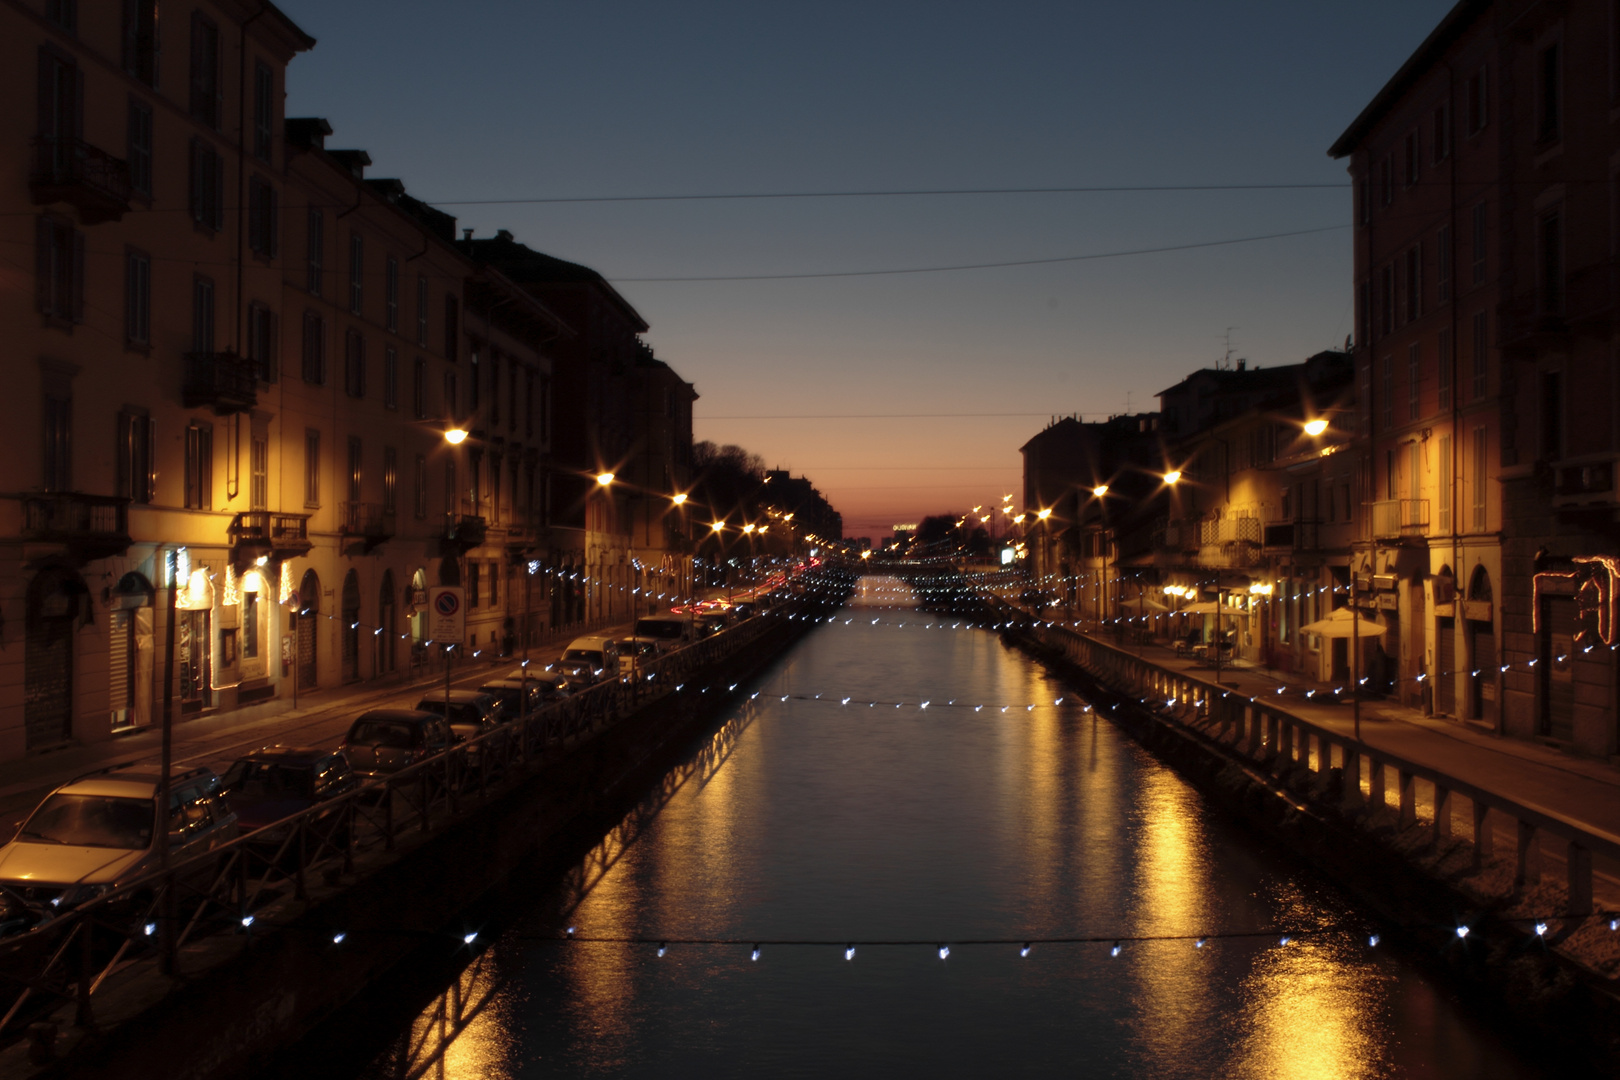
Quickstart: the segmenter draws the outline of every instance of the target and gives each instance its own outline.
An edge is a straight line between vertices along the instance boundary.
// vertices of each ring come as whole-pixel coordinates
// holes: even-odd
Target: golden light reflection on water
[[[1261,950],[1243,987],[1247,1006],[1242,1033],[1230,1064],[1230,1075],[1248,1080],[1292,1080],[1303,1076],[1318,1080],[1354,1080],[1383,1074],[1381,1048],[1389,1037],[1381,1029],[1376,1008],[1376,993],[1370,972],[1345,963],[1330,941],[1307,938],[1288,946]]]

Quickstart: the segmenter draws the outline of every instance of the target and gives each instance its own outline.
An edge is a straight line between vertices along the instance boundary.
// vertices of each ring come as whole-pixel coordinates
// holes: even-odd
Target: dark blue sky
[[[1341,183],[1347,175],[1324,151],[1451,6],[1441,0],[1074,3],[459,3],[286,0],[282,8],[320,43],[290,67],[288,115],[325,115],[337,131],[328,145],[369,150],[373,176],[395,176],[484,235],[505,227],[532,246],[600,269],[648,319],[656,352],[698,386],[697,437],[736,442],[813,479],[844,513],[850,535],[880,534],[891,523],[988,502],[1018,490],[1019,446],[1056,414],[1152,409],[1154,392],[1222,356],[1229,326],[1236,353],[1261,366],[1294,362],[1350,333],[1351,279],[1348,190],[1009,195],[476,206],[455,201],[547,197],[1009,187]],[[1312,235],[1189,251],[989,270],[803,280],[658,282],[633,279],[914,268],[1116,252],[1338,226]],[[899,419],[914,413],[977,415]]]

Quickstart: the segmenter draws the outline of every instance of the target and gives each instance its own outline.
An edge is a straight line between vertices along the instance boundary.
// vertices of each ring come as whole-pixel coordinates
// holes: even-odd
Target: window
[[[1418,420],[1421,416],[1421,344],[1413,343],[1408,348],[1407,366],[1408,370],[1408,420]]]
[[[446,294],[445,301],[444,355],[447,361],[454,363],[459,360],[459,303],[454,295]]]
[[[413,494],[413,504],[414,516],[418,519],[425,519],[427,515],[427,493],[426,460],[425,455],[417,454],[414,459]]]
[[[489,407],[491,426],[498,426],[500,422],[500,394],[501,372],[499,355],[491,350],[490,361],[489,396],[490,400]]]
[[[1433,110],[1431,121],[1431,146],[1432,162],[1439,163],[1449,155],[1450,145],[1450,127],[1449,104],[1442,104]]]
[[[466,590],[468,608],[477,608],[480,604],[480,579],[481,563],[469,559],[468,566],[467,585]]]
[[[125,342],[139,347],[149,346],[151,341],[150,326],[151,298],[151,258],[147,253],[134,249],[128,249],[125,258]]]
[[[1475,314],[1472,319],[1472,399],[1476,401],[1483,399],[1486,395],[1487,385],[1487,337],[1486,313],[1482,311]]]
[[[148,86],[156,86],[158,69],[157,0],[123,0],[122,45],[122,64],[124,71]]]
[[[54,175],[69,179],[79,164],[75,146],[83,129],[83,76],[74,59],[46,44],[39,49],[38,126],[37,134],[41,142],[42,160],[38,163]]]
[[[344,383],[345,391],[350,397],[363,398],[366,392],[366,374],[365,339],[361,333],[354,329],[348,329],[345,335],[345,368]]]
[[[279,222],[279,194],[269,181],[258,175],[249,180],[249,217],[248,228],[249,246],[252,251],[266,258],[275,258],[278,254]]]
[[[1439,436],[1437,479],[1438,528],[1443,533],[1450,532],[1452,527],[1451,513],[1452,493],[1452,442],[1450,434]]]
[[[308,211],[306,249],[307,269],[306,288],[311,295],[321,296],[323,287],[324,239],[324,216],[321,210],[312,208]]]
[[[535,433],[534,419],[535,415],[535,373],[529,369],[524,371],[524,418],[525,438],[533,437]]]
[[[1474,428],[1473,465],[1473,528],[1477,531],[1484,530],[1487,524],[1486,511],[1486,470],[1487,450],[1486,427],[1481,426]]]
[[[132,97],[129,101],[127,129],[127,162],[130,185],[133,192],[148,197],[152,196],[153,172],[153,116],[151,106]]]
[[[1443,226],[1438,231],[1436,240],[1437,252],[1437,300],[1443,303],[1451,298],[1451,273],[1452,257],[1449,226]]]
[[[1380,161],[1378,166],[1379,176],[1380,201],[1382,205],[1387,206],[1392,205],[1394,186],[1394,169],[1393,158],[1387,156]]]
[[[351,436],[347,439],[348,461],[348,501],[354,509],[350,513],[358,513],[357,507],[363,502],[363,443],[359,437]]]
[[[1356,289],[1356,299],[1357,313],[1356,330],[1357,336],[1356,345],[1363,348],[1372,341],[1372,316],[1369,283],[1365,280],[1358,283]]]
[[[1539,214],[1537,223],[1538,287],[1538,299],[1541,313],[1549,315],[1560,314],[1564,308],[1565,289],[1561,205],[1555,204]]]
[[[508,368],[508,430],[511,434],[516,432],[518,372],[516,363],[509,363]]]
[[[219,68],[219,53],[220,37],[218,27],[198,11],[193,11],[191,23],[190,89],[190,111],[193,118],[217,130],[220,126],[223,110],[222,85]]]
[[[363,307],[363,237],[357,233],[351,233],[349,251],[349,310],[354,314],[361,314]]]
[[[1560,47],[1556,42],[1541,49],[1537,59],[1537,141],[1545,143],[1558,140],[1561,132],[1561,68]]]
[[[540,390],[538,410],[539,426],[539,437],[544,443],[549,437],[549,425],[550,381],[548,377],[542,376],[540,380]]]
[[[427,409],[425,395],[425,386],[427,370],[427,363],[424,358],[416,357],[413,366],[413,418],[418,420],[427,419]]]
[[[250,509],[259,510],[266,509],[268,504],[268,475],[269,443],[267,437],[254,432],[250,448]]]
[[[84,293],[84,236],[62,220],[43,215],[36,219],[36,288],[38,308],[54,324],[66,326],[83,321]]]
[[[1370,221],[1370,188],[1368,177],[1361,175],[1354,178],[1356,214],[1358,224],[1365,225]]]
[[[320,315],[313,311],[306,311],[303,322],[302,351],[302,377],[305,382],[315,385],[323,385],[325,381],[324,340],[324,321]]]
[[[1398,450],[1392,447],[1385,450],[1386,482],[1386,499],[1392,500],[1399,497],[1398,490]]]
[[[254,302],[249,305],[248,312],[246,347],[248,357],[259,380],[274,384],[278,376],[276,357],[276,313],[264,305]]]
[[[469,356],[469,391],[467,405],[469,412],[476,412],[480,405],[481,375],[481,357],[477,349],[473,349]]]
[[[126,410],[119,413],[117,420],[116,444],[118,474],[116,480],[116,494],[138,504],[148,504],[153,501],[155,490],[155,445],[154,426],[149,414]]]
[[[212,279],[199,275],[194,277],[193,302],[193,329],[192,352],[202,354],[212,354],[215,350],[215,291]]]
[[[1403,186],[1408,188],[1416,184],[1419,176],[1419,142],[1417,130],[1411,130],[1405,136],[1403,148]]]
[[[1380,269],[1379,308],[1380,330],[1382,335],[1388,335],[1394,331],[1396,298],[1395,291],[1395,271],[1392,263]]]
[[[1453,357],[1451,332],[1449,328],[1441,329],[1438,336],[1437,379],[1437,407],[1442,413],[1452,409],[1452,373]]]
[[[385,260],[385,327],[390,332],[397,333],[399,326],[398,318],[399,300],[399,266],[397,258],[390,255]]]
[[[384,407],[391,409],[398,409],[398,386],[397,353],[393,346],[387,346],[384,352]]]
[[[1563,403],[1562,372],[1543,372],[1541,379],[1541,447],[1541,456],[1544,460],[1557,461],[1563,457]]]
[[[446,372],[444,378],[444,414],[446,419],[453,421],[457,418],[457,378],[455,372]]]
[[[492,561],[489,567],[489,606],[493,608],[499,606],[499,589],[500,563]]]
[[[71,461],[71,424],[72,408],[71,397],[66,388],[47,388],[44,398],[44,423],[43,488],[49,492],[64,492],[72,490]]]
[[[397,492],[397,449],[387,445],[383,450],[383,514],[390,516],[396,514]]]
[[[1392,356],[1386,356],[1383,361],[1382,383],[1383,427],[1386,432],[1394,427],[1394,361]]]
[[[1471,254],[1472,274],[1472,282],[1476,285],[1484,283],[1486,279],[1486,204],[1482,202],[1474,206],[1472,212],[1472,250]]]
[[[225,194],[224,159],[208,140],[194,136],[190,142],[190,166],[189,209],[193,220],[196,224],[216,232],[223,230]]]
[[[187,426],[185,446],[185,506],[189,509],[211,510],[213,489],[212,470],[213,458],[211,425],[193,421]]]
[[[1487,107],[1487,78],[1486,69],[1482,67],[1468,78],[1465,92],[1466,100],[1468,131],[1471,136],[1482,131],[1488,122]]]
[[[320,503],[320,459],[321,433],[316,429],[306,429],[305,454],[304,498],[305,507],[318,507]]]
[[[445,462],[444,491],[446,516],[453,516],[457,514],[459,508],[455,457],[448,457]]]
[[[429,295],[428,281],[426,275],[419,275],[417,283],[417,346],[427,348],[428,338],[428,317]]]
[[[254,64],[253,141],[253,153],[258,159],[268,163],[272,158],[274,114],[274,82],[272,70],[261,61]]]
[[[1422,279],[1421,275],[1422,259],[1421,245],[1406,250],[1405,259],[1404,287],[1405,291],[1405,319],[1410,321],[1420,317],[1422,310]]]

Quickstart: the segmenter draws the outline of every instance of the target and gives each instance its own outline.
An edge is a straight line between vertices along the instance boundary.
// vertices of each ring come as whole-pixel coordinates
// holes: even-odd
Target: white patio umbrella
[[[1202,601],[1181,609],[1179,613],[1194,615],[1207,615],[1220,614],[1230,617],[1236,617],[1248,613],[1232,607],[1221,605],[1213,601]]]
[[[1370,638],[1384,635],[1387,628],[1354,613],[1348,607],[1333,610],[1331,616],[1300,627],[1300,632],[1334,639],[1341,638]]]
[[[1165,605],[1147,596],[1139,596],[1120,601],[1121,609],[1137,614],[1166,612],[1170,609]]]

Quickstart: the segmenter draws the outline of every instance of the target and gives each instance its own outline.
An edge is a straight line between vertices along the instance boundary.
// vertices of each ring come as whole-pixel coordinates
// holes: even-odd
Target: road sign
[[[433,587],[429,589],[426,638],[440,644],[459,644],[465,639],[465,605],[464,590],[460,587]]]

